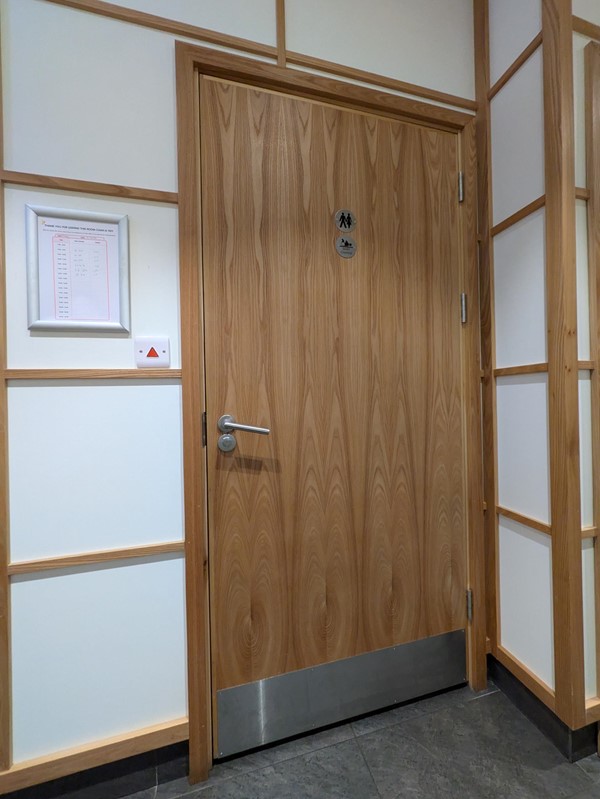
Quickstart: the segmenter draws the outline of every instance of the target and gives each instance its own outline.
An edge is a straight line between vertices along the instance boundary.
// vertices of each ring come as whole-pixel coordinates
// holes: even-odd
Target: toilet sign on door
[[[356,224],[356,218],[352,211],[345,209],[340,209],[335,215],[335,222],[337,227],[340,231],[349,232],[355,228]]]
[[[348,236],[340,236],[336,238],[335,246],[337,253],[342,257],[347,259],[352,257],[356,254],[357,248],[355,240]]]

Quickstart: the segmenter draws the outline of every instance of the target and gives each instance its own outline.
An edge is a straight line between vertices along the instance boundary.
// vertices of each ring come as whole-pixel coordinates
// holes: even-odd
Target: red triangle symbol
[[[146,357],[151,358],[158,358],[159,354],[158,353],[154,347],[151,347],[146,356]]]

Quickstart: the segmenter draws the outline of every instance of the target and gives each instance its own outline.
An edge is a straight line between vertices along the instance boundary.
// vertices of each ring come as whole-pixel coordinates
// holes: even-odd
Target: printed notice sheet
[[[62,322],[120,322],[119,284],[119,223],[88,221],[41,215],[37,217],[40,320]]]

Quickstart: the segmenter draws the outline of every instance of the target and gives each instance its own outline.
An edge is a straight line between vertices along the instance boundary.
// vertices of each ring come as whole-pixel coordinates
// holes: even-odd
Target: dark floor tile
[[[202,789],[190,795],[189,799],[379,799],[379,794],[357,744],[353,739],[312,752]]]
[[[567,763],[548,740],[500,693],[495,693],[475,701],[470,701],[410,720],[402,724],[358,739],[383,799],[394,799],[406,793],[415,799],[422,797],[471,797],[495,799],[541,799],[569,797],[590,787],[592,781],[579,767]]]
[[[576,765],[589,777],[595,782],[600,783],[600,758],[596,753],[578,761]]]

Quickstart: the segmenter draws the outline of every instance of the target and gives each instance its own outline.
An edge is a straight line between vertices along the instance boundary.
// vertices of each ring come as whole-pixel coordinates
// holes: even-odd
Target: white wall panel
[[[11,591],[12,633],[13,743],[15,762],[182,717],[187,715],[185,649],[184,588],[183,558],[178,557],[140,561],[122,561],[100,567],[83,568],[14,578]]]
[[[491,101],[492,178],[493,196],[493,213],[494,225],[503,220],[543,194],[545,190],[544,169],[544,129],[542,63],[542,53],[540,47]]]
[[[104,384],[86,381],[66,383],[18,383],[9,387],[9,475],[11,538],[11,556],[14,561],[181,539],[183,535],[181,421],[181,390],[178,384],[141,384],[137,381],[116,381]]]
[[[176,116],[173,37],[163,33],[35,0],[2,0],[2,56],[5,165],[6,169],[174,191],[177,187],[176,166]]]
[[[131,336],[76,333],[51,333],[47,331],[30,332],[27,328],[27,287],[26,278],[25,203],[99,212],[125,214],[129,217],[131,304],[131,335],[164,335],[170,338],[172,367],[180,366],[179,328],[178,215],[176,207],[139,202],[125,202],[109,199],[90,198],[83,195],[32,190],[20,187],[8,187],[5,192],[7,295],[8,347],[8,363],[11,368],[135,368],[133,340]]]
[[[545,253],[545,210],[541,209],[494,237],[494,285],[496,352],[496,367],[502,367],[544,362],[547,360],[546,330]]]
[[[548,449],[548,419],[547,374],[537,374],[497,378],[498,492],[500,505],[509,509],[546,523],[550,520]]]
[[[549,686],[554,689],[553,607],[552,600],[552,558],[550,537],[501,516],[499,522],[499,572],[501,644]]]
[[[593,505],[592,445],[592,414],[591,383],[590,372],[579,371],[579,420],[580,442],[580,470],[582,526],[589,527],[594,526]]]
[[[574,96],[574,133],[575,155],[575,180],[578,187],[587,187],[586,162],[586,123],[585,100],[585,74],[584,49],[590,41],[588,38],[575,34],[573,40]]]
[[[511,65],[541,30],[542,25],[541,12],[541,0],[490,0],[489,7],[490,53],[490,78],[492,86]]]
[[[596,683],[596,675],[597,671],[596,658],[595,602],[594,552],[594,540],[584,540],[582,547],[582,578],[583,600],[584,648],[585,699],[597,696]]]
[[[111,0],[117,5],[221,32],[271,45],[276,44],[276,30],[275,3],[271,0],[254,0],[250,3],[245,0],[183,0]]]
[[[286,37],[288,49],[469,98],[474,98],[473,10],[471,0],[418,0],[372,0],[367,3],[362,0],[298,0],[286,0]]]
[[[590,321],[589,288],[588,234],[587,221],[587,203],[583,200],[577,200],[576,205],[576,246],[577,268],[577,324],[578,346],[578,359],[583,360],[590,360]]]
[[[600,25],[600,5],[597,0],[573,0],[573,14],[596,24]]]

